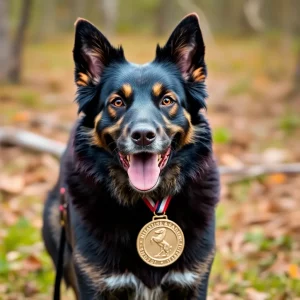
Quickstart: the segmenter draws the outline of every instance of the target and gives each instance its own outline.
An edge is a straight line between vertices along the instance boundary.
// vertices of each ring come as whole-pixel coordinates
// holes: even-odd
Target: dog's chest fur
[[[90,279],[91,286],[95,294],[101,293],[106,295],[108,299],[124,299],[122,298],[125,294],[127,299],[142,300],[171,299],[169,291],[171,290],[176,291],[177,297],[180,297],[175,299],[184,299],[189,293],[197,288],[205,276],[209,269],[213,259],[214,251],[211,251],[204,260],[191,270],[186,269],[179,271],[171,270],[165,273],[161,279],[159,284],[151,287],[147,286],[137,275],[127,271],[122,274],[105,274],[100,267],[87,263],[87,259],[80,255],[80,253],[75,253],[75,263],[78,265],[81,272]],[[151,276],[151,272],[149,272],[148,276]]]
[[[132,291],[132,298],[136,300],[149,300],[164,299],[164,296],[167,297],[167,295],[163,290],[161,285],[152,289],[148,287],[139,279],[132,273],[111,276],[104,279],[106,286],[107,290],[112,291],[124,288],[131,289]],[[179,286],[184,287],[193,287],[198,280],[198,274],[190,271],[176,272],[171,271],[164,276],[162,280],[162,285],[166,284]]]
[[[168,294],[171,289],[185,295],[189,291],[194,290],[201,285],[210,268],[213,259],[214,249],[214,208],[218,199],[219,187],[217,169],[214,170],[197,182],[190,182],[183,192],[173,197],[167,213],[169,219],[177,223],[184,232],[186,243],[184,252],[177,262],[165,268],[154,268],[145,264],[138,256],[136,246],[136,239],[139,231],[152,217],[152,213],[141,200],[134,208],[128,207],[122,207],[116,203],[105,189],[98,189],[79,178],[75,173],[69,174],[67,182],[72,202],[71,206],[76,238],[76,248],[74,252],[75,264],[88,281],[95,294],[106,292],[113,299],[123,299],[112,295],[124,292],[131,297],[124,299],[172,299]],[[183,296],[177,299],[184,299],[187,297]]]

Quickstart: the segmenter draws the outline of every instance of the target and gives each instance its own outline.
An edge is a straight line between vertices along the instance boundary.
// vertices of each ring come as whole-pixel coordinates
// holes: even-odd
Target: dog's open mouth
[[[157,184],[159,180],[159,176],[161,171],[166,165],[168,161],[171,151],[170,146],[165,153],[161,154],[149,153],[145,152],[127,155],[126,156],[119,153],[119,156],[122,164],[128,174],[130,182],[134,188],[142,192],[147,192],[154,188]]]

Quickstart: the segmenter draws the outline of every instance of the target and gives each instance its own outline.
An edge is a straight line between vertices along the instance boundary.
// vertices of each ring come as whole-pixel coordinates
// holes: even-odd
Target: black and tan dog
[[[207,71],[204,59],[205,48],[197,16],[193,13],[184,18],[171,35],[164,47],[157,46],[155,59],[151,63],[140,65],[130,63],[125,59],[122,47],[114,48],[104,36],[90,23],[82,18],[77,21],[74,47],[75,79],[78,88],[76,100],[83,115],[75,125],[61,163],[60,177],[56,186],[49,195],[45,206],[43,234],[47,250],[56,262],[60,228],[59,217],[59,188],[65,186],[69,205],[69,228],[72,236],[68,238],[70,246],[66,248],[64,273],[65,281],[73,287],[79,299],[154,299],[206,299],[208,280],[215,249],[215,207],[219,197],[219,176],[212,152],[212,143],[210,127],[201,109],[205,109],[206,88],[205,83]],[[141,228],[152,219],[153,214],[141,199],[145,196],[155,200],[160,200],[169,195],[173,196],[167,212],[169,219],[177,223],[184,233],[185,245],[182,255],[174,262],[164,267],[151,266],[141,259],[136,248],[136,239]],[[158,230],[157,234],[164,233]]]

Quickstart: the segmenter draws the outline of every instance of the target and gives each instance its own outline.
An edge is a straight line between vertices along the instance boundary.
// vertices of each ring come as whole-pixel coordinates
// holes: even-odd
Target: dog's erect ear
[[[166,61],[170,60],[176,64],[181,72],[184,79],[196,81],[204,81],[206,76],[206,68],[204,60],[205,48],[199,24],[198,16],[195,14],[190,14],[183,19],[177,26],[169,38],[165,46],[162,48],[158,46],[157,48],[155,61]]]
[[[96,27],[86,20],[79,18],[75,24],[75,42],[73,52],[73,56],[75,64],[75,81],[78,86],[92,86],[96,85],[100,82],[102,73],[107,65],[114,60],[119,60],[124,59],[124,56],[122,48],[117,49],[112,46],[107,39]]]

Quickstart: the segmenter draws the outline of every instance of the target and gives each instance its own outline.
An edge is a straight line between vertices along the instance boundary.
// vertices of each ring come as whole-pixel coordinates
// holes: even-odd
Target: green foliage
[[[29,91],[24,90],[23,92],[19,94],[19,100],[24,106],[29,107],[38,107],[40,103],[40,99],[38,94],[36,92],[27,90]]]
[[[229,142],[231,139],[231,134],[228,128],[220,127],[216,128],[214,128],[213,135],[213,139],[215,143],[224,144],[229,143]]]
[[[31,245],[36,241],[40,239],[40,235],[30,223],[29,221],[23,218],[21,218],[17,223],[12,226],[8,228],[7,235],[4,239],[3,242],[3,246],[6,251],[7,252],[11,251],[16,250],[21,246]]]
[[[230,87],[228,91],[228,95],[233,96],[239,95],[242,94],[249,92],[250,88],[251,88],[250,84],[249,79],[240,79],[239,81],[235,82],[235,84]],[[239,67],[240,68],[241,68],[240,64]]]
[[[18,290],[22,290],[24,285],[29,282],[33,282],[40,293],[48,293],[53,283],[54,277],[53,266],[47,253],[41,247],[41,235],[40,230],[33,226],[30,221],[24,218],[20,218],[15,224],[8,228],[5,236],[0,245],[0,284],[4,282],[7,286],[7,292],[15,292]],[[32,251],[37,255],[37,262],[41,267],[34,270],[30,270],[30,264],[28,270],[24,269],[23,262],[33,254]],[[15,257],[8,259],[8,258],[9,253],[13,253]],[[22,276],[19,275],[20,268],[22,271]]]
[[[291,113],[287,113],[280,119],[279,124],[280,127],[284,132],[289,133],[290,133],[299,128],[300,128],[300,118],[298,114]]]

